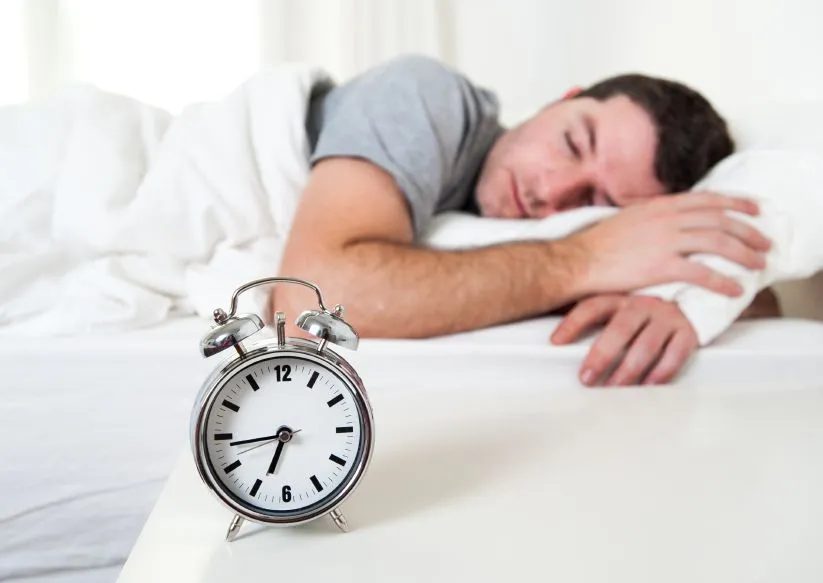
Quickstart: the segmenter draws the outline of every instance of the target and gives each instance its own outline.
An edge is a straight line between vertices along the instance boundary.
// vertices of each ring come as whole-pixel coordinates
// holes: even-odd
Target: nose
[[[529,202],[533,215],[540,217],[544,217],[556,212],[568,210],[591,204],[590,197],[592,190],[592,182],[585,170],[579,167],[568,167],[560,169],[555,169],[541,175],[531,194]]]

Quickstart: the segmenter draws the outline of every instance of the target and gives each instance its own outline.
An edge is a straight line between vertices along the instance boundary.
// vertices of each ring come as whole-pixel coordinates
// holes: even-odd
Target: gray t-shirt
[[[372,69],[339,86],[317,88],[310,104],[307,125],[312,151],[310,160],[312,164],[324,158],[336,156],[356,157],[368,160],[384,169],[394,178],[410,207],[416,238],[427,228],[433,215],[442,211],[471,209],[474,204],[474,188],[483,162],[493,143],[503,130],[498,120],[499,106],[496,96],[488,90],[476,86],[465,77],[437,60],[419,55],[399,57]]]

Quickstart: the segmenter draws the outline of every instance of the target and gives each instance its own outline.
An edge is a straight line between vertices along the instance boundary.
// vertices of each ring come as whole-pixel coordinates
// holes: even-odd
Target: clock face
[[[305,357],[279,355],[255,362],[234,372],[218,391],[205,421],[205,451],[214,476],[237,502],[264,514],[278,516],[303,515],[322,505],[347,485],[361,460],[363,451],[363,415],[350,383],[328,366]]]

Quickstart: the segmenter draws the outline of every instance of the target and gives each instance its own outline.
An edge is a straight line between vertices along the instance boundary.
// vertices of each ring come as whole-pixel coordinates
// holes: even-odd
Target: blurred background
[[[807,0],[435,0],[0,0],[0,105],[48,96],[67,81],[87,82],[176,112],[191,102],[220,98],[260,68],[287,61],[307,61],[326,67],[339,82],[399,53],[418,52],[440,57],[479,82],[496,90],[502,101],[504,121],[515,122],[574,85],[589,83],[609,74],[631,70],[680,78],[703,90],[724,110],[755,103],[809,101],[823,98],[823,73],[809,65],[811,55],[823,55],[823,1]]]
[[[295,60],[324,67],[338,83],[399,54],[414,52],[437,57],[498,94],[504,124],[513,125],[575,85],[586,85],[613,74],[634,71],[678,79],[702,91],[729,120],[739,148],[813,144],[823,137],[823,72],[819,66],[823,48],[823,0],[445,0],[0,0],[0,106],[47,98],[68,83],[89,83],[108,91],[123,94],[175,114],[191,103],[220,100],[260,69]],[[801,301],[795,286],[781,290],[786,303],[796,307],[793,315],[823,319],[823,304],[815,300],[823,286],[823,273],[808,283],[813,293]]]
[[[4,438],[0,442],[0,580],[33,583],[108,583],[114,580],[180,454],[195,393],[208,363],[200,359],[195,348],[207,325],[195,317],[169,318],[179,297],[212,309],[225,303],[247,259],[268,258],[270,228],[255,204],[222,204],[238,191],[249,201],[279,200],[246,164],[257,154],[244,124],[225,124],[215,113],[177,135],[157,172],[157,153],[169,116],[79,92],[94,111],[7,106],[51,97],[67,84],[86,83],[177,114],[190,104],[221,100],[261,69],[298,61],[322,67],[341,83],[370,67],[402,53],[420,53],[439,58],[499,95],[504,123],[513,125],[573,87],[630,71],[676,78],[707,94],[748,146],[797,148],[823,145],[823,0],[0,0],[0,333],[3,377],[0,404]],[[765,327],[757,351],[726,345],[730,360],[709,355],[707,374],[728,378],[756,378],[763,369],[805,381],[819,372],[815,324],[808,337],[789,327],[775,336]],[[785,315],[823,320],[823,274],[806,281],[776,286]],[[574,375],[567,351],[549,370]],[[545,342],[545,331],[535,326],[522,342]],[[154,177],[148,188],[137,190],[150,169]],[[87,329],[124,333],[113,336],[86,334]],[[228,120],[244,119],[245,109],[232,110]],[[41,340],[67,331],[79,336]],[[155,330],[132,329],[161,321]],[[507,344],[496,332],[486,338]],[[769,448],[774,462],[782,450]]]

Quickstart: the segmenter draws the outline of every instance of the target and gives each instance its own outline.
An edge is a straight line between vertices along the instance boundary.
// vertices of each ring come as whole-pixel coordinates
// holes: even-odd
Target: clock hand
[[[279,440],[274,454],[270,464],[267,471],[267,475],[274,473],[277,464],[280,458],[285,442],[281,440]]]
[[[266,441],[256,445],[238,452],[237,451],[237,455],[240,455],[247,452],[269,444],[274,439]]]
[[[267,471],[267,475],[273,474],[282,453],[285,443],[290,441],[295,433],[299,432],[301,430],[293,431],[289,427],[283,426],[278,429],[277,437],[278,444]]]
[[[242,440],[232,441],[228,444],[231,446],[241,445],[246,444],[272,440],[278,438],[277,434],[271,435],[255,438]]]
[[[254,443],[262,441],[269,441],[280,438],[282,427],[277,434],[260,437],[249,439],[232,441],[228,444],[232,446]],[[302,430],[291,431],[292,435]]]

